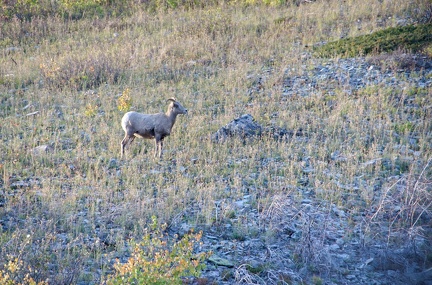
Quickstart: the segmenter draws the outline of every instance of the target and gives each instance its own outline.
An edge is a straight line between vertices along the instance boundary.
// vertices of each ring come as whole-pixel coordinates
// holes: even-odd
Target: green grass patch
[[[336,56],[349,57],[362,56],[370,54],[377,54],[383,52],[391,52],[399,49],[414,52],[418,52],[428,45],[432,43],[432,24],[424,24],[422,25],[411,25],[400,27],[393,27],[378,31],[368,35],[364,35],[352,38],[347,38],[325,44],[314,48],[314,54],[321,57],[331,57]]]

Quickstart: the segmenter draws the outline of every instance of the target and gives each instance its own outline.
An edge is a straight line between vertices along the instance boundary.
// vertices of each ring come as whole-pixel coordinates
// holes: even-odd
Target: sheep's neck
[[[170,119],[171,123],[171,129],[174,124],[176,120],[177,114],[173,112],[170,112],[169,109],[166,113],[166,116]]]

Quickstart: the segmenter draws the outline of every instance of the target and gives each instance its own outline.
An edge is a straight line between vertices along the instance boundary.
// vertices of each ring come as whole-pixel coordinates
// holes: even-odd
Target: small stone
[[[192,226],[186,223],[183,223],[180,225],[179,234],[182,236],[188,233],[189,233],[192,228]]]
[[[345,217],[345,213],[344,211],[339,209],[335,207],[333,208],[333,212],[336,216],[341,217]]]
[[[14,53],[19,51],[20,49],[21,48],[17,47],[11,46],[13,47],[9,47],[5,49],[5,52],[8,53]]]
[[[396,212],[400,212],[402,208],[400,207],[402,206],[396,205],[398,206],[394,206],[393,211]]]
[[[30,183],[23,181],[16,181],[18,182],[11,183],[10,186],[11,189],[17,189],[26,188],[30,187]]]
[[[118,165],[118,161],[116,159],[112,158],[109,160],[108,167],[109,169],[116,168],[117,168]]]
[[[338,244],[333,244],[329,246],[329,250],[333,251],[341,249],[340,248]]]
[[[216,279],[218,278],[220,274],[219,271],[215,270],[210,270],[206,272],[206,277]]]
[[[31,151],[30,152],[35,155],[41,155],[49,153],[51,153],[55,150],[49,145],[41,145],[31,149]]]
[[[220,257],[216,255],[211,255],[208,260],[213,263],[220,266],[233,267],[234,267],[234,264],[230,261],[227,259]]]
[[[346,261],[350,259],[350,255],[348,254],[339,254],[336,256],[344,261]]]
[[[342,247],[345,243],[344,239],[342,238],[340,238],[336,240],[336,244],[340,247]]]
[[[302,170],[303,172],[303,173],[307,174],[315,172],[315,169],[311,167],[306,167]]]

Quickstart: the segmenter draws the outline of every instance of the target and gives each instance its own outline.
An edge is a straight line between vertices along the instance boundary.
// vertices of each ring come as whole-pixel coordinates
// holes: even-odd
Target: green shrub
[[[401,135],[405,134],[410,133],[415,129],[415,124],[411,122],[403,122],[405,123],[394,124],[394,130]]]
[[[122,284],[182,284],[182,277],[189,276],[198,277],[205,266],[202,262],[208,257],[210,253],[202,253],[194,254],[195,248],[200,242],[202,232],[186,234],[179,241],[171,242],[163,232],[165,226],[159,225],[154,215],[150,233],[146,234],[142,241],[134,244],[132,255],[127,262],[123,264],[118,261],[115,267],[116,273],[108,278],[107,284],[113,285]]]
[[[25,273],[25,268],[21,259],[14,257],[9,256],[6,257],[7,263],[5,263],[4,269],[0,270],[0,284],[5,285],[48,285],[48,283],[44,281],[37,282],[31,277],[29,273]],[[17,276],[26,274],[21,282],[16,281]],[[31,272],[31,268],[29,266],[28,270]]]
[[[130,110],[132,104],[132,100],[130,96],[130,90],[131,89],[127,88],[122,92],[122,95],[118,98],[117,107],[119,111],[126,112]]]

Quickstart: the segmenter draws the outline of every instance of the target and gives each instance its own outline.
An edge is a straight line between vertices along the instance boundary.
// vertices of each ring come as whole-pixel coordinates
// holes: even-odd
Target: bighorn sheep
[[[134,112],[135,111],[127,112],[123,117],[121,123],[122,127],[125,132],[125,136],[121,143],[121,156],[123,158],[125,147],[129,144],[137,137],[140,137],[150,139],[155,138],[155,152],[154,156],[161,158],[163,145],[163,139],[167,136],[169,136],[178,114],[187,114],[187,109],[182,106],[175,98],[170,98],[166,101],[171,102],[166,113],[149,114],[145,114]]]

